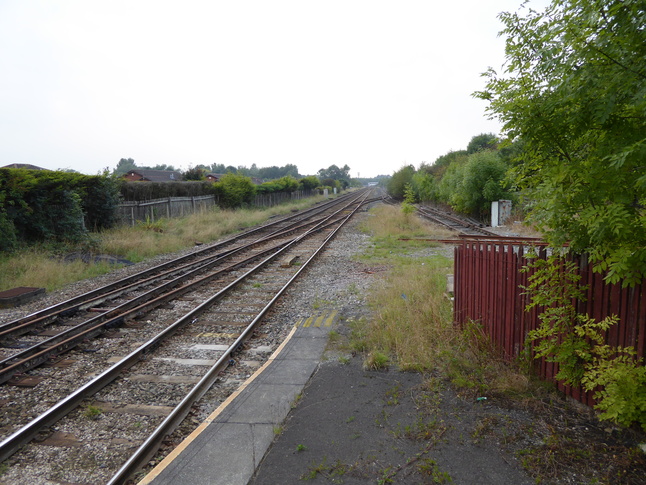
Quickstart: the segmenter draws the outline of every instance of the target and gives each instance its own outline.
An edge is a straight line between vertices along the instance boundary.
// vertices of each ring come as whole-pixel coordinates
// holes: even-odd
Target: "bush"
[[[299,180],[299,184],[303,190],[313,190],[320,186],[320,182],[317,176],[308,176]]]
[[[412,183],[412,180],[415,173],[415,168],[411,165],[406,165],[393,174],[387,185],[387,190],[390,196],[396,199],[404,200],[406,186]]]
[[[16,230],[12,220],[9,219],[5,211],[0,211],[0,251],[12,251],[18,248],[18,240],[16,234]]]
[[[0,200],[3,206],[0,222],[2,229],[2,250],[10,250],[20,241],[31,242],[48,241],[69,242],[78,242],[87,236],[87,227],[108,228],[116,222],[116,208],[119,198],[117,180],[104,175],[94,176],[58,171],[15,169],[0,169]]]
[[[266,182],[256,187],[257,192],[262,193],[285,192],[290,193],[295,191],[299,189],[299,181],[293,177],[289,176],[285,176],[278,179]]]
[[[219,199],[219,204],[224,207],[229,208],[239,207],[245,204],[250,204],[256,192],[256,188],[251,179],[248,177],[231,173],[227,173],[217,182],[213,184],[215,192]]]

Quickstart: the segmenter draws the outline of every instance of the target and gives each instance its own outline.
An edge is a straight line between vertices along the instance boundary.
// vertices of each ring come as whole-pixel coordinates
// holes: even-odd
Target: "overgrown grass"
[[[438,244],[425,239],[442,239],[448,236],[446,230],[424,222],[416,217],[404,214],[396,208],[386,206],[375,209],[363,228],[373,236],[371,248],[361,256],[362,260],[390,266],[383,283],[372,290],[369,299],[373,312],[373,318],[354,323],[352,347],[366,354],[366,366],[374,367],[373,356],[381,354],[389,356],[389,362],[404,370],[427,372],[439,372],[465,393],[480,394],[486,392],[518,393],[527,390],[528,380],[510,366],[492,346],[475,323],[461,330],[453,324],[451,303],[445,295],[447,275],[453,272],[452,261],[442,254],[448,254]]]
[[[139,262],[161,254],[171,253],[201,243],[207,243],[256,225],[266,221],[272,217],[288,214],[293,211],[309,207],[324,199],[320,196],[263,209],[226,210],[216,209],[194,214],[183,218],[163,219],[141,223],[134,227],[124,226],[92,235],[92,242],[80,248],[66,248],[45,244],[36,245],[10,254],[0,255],[0,291],[20,286],[35,287],[44,287],[48,291],[56,290],[70,283],[110,272],[115,267],[105,263],[84,263],[80,261],[64,262],[60,256],[63,251],[87,250],[89,245],[94,253],[111,255],[121,257],[133,262]]]
[[[89,264],[80,261],[65,262],[58,256],[54,250],[46,248],[30,248],[0,258],[0,291],[16,287],[41,287],[49,291],[55,290],[73,282],[107,273],[115,268],[104,262]]]

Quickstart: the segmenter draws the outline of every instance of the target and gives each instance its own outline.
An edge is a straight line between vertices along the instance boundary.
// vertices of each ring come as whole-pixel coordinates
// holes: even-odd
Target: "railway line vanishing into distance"
[[[272,354],[291,327],[262,328],[263,318],[281,295],[349,219],[365,204],[383,199],[370,190],[361,190],[244,232],[191,253],[26,316],[0,324],[0,402],[4,409],[0,423],[0,461],[8,464],[8,472],[0,480],[18,478],[41,460],[56,461],[54,480],[71,483],[98,482],[114,484],[127,482],[157,451],[174,430],[186,423],[192,407],[204,394],[220,385],[222,395],[230,394]],[[480,235],[493,234],[472,224],[459,229],[456,219],[432,208],[418,207],[419,215],[461,232],[472,231]]]

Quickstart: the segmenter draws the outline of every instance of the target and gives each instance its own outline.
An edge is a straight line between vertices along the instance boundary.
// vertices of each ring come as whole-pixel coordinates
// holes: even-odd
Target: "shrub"
[[[251,179],[245,176],[228,173],[217,182],[213,184],[216,195],[219,197],[219,204],[224,207],[229,208],[239,207],[251,203],[256,192],[256,188]]]

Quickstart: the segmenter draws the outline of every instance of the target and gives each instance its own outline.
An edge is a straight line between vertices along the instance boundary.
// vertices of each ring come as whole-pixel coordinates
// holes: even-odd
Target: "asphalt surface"
[[[536,483],[522,471],[514,458],[504,454],[490,436],[479,439],[474,432],[493,415],[499,415],[501,411],[483,401],[464,401],[445,389],[438,392],[429,391],[420,374],[400,372],[396,370],[365,371],[358,355],[349,362],[329,361],[322,363],[304,391],[301,399],[285,421],[282,432],[276,439],[250,483],[254,485],[265,485],[311,483],[360,484],[429,484],[433,483],[519,485]]]
[[[417,373],[405,373],[394,369],[364,370],[362,356],[344,353],[337,344],[328,343],[328,332],[333,329],[341,336],[347,332],[343,322],[336,322],[327,327],[296,327],[291,337],[275,355],[267,366],[256,373],[241,392],[233,396],[188,439],[140,483],[157,485],[208,484],[227,485],[247,484],[262,485],[315,483],[356,484],[422,484],[431,483],[521,485],[535,483],[523,471],[514,456],[501,450],[496,433],[489,429],[492,424],[504,424],[506,411],[483,399],[461,399],[440,381],[429,387],[427,378]]]

